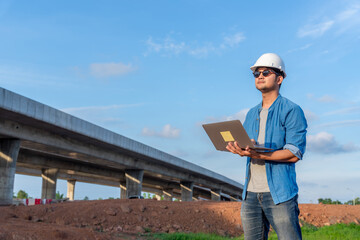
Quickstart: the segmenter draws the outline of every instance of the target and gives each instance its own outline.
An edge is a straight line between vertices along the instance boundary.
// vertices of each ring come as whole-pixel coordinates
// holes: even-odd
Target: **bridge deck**
[[[107,181],[115,183],[125,179],[125,169],[144,169],[144,184],[154,188],[173,187],[182,181],[189,181],[202,188],[221,189],[223,193],[236,196],[241,194],[244,185],[224,176],[146,145],[113,132],[43,104],[4,89],[0,87],[0,138],[14,138],[21,139],[21,146],[17,164],[22,171],[18,173],[30,174],[31,170],[39,170],[46,167],[60,168],[61,176],[84,178],[102,184],[100,180]]]

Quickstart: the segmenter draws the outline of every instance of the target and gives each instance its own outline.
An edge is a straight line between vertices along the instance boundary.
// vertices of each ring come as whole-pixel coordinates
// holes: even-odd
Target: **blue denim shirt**
[[[288,149],[301,160],[305,151],[306,141],[307,123],[303,111],[299,106],[280,95],[277,98],[268,110],[268,116],[266,124],[265,141],[265,147],[277,150]],[[295,163],[286,163],[271,161],[265,161],[265,165],[268,183],[271,195],[275,204],[278,204],[289,200],[298,194],[298,187],[296,181]],[[258,136],[260,116],[259,115],[262,108],[262,103],[261,103],[248,111],[244,124],[244,126],[250,138],[257,140]],[[248,158],[246,168],[246,178],[242,198],[245,199],[249,179],[250,163],[250,158]]]

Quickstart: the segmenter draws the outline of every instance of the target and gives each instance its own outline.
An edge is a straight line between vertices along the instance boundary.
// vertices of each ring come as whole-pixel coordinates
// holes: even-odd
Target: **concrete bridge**
[[[128,198],[134,196],[140,196],[142,191],[163,195],[166,200],[170,200],[174,197],[179,198],[183,201],[190,201],[199,197],[218,201],[225,198],[235,200],[239,199],[243,189],[243,185],[226,177],[176,157],[110,131],[33,100],[4,89],[0,87],[0,205],[12,204],[14,179],[15,173],[42,177],[42,198],[55,198],[57,179],[63,179],[68,181],[68,197],[73,200],[76,181],[119,187],[121,198]]]

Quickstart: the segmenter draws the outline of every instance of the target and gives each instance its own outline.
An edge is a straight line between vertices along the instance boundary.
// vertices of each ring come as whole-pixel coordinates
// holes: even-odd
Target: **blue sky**
[[[219,173],[243,183],[245,171],[245,160],[232,154],[216,151],[201,127],[202,123],[233,119],[243,120],[247,110],[261,101],[261,96],[254,86],[254,80],[249,68],[262,53],[275,52],[284,59],[288,76],[282,85],[281,94],[303,107],[308,121],[308,147],[303,160],[297,163],[297,178],[300,189],[299,202],[316,202],[319,197],[327,197],[344,201],[360,195],[360,127],[360,77],[352,72],[356,70],[360,61],[360,1],[274,1],[270,4],[264,1],[60,1],[0,1],[0,86],[69,113],[123,135]],[[77,183],[75,198],[117,197],[120,189]],[[16,175],[14,192],[24,188],[33,197],[41,196],[41,178]],[[58,190],[66,194],[66,181],[58,181]]]

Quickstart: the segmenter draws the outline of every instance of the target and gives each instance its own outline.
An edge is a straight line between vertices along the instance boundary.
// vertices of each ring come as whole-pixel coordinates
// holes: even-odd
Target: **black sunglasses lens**
[[[268,70],[264,70],[262,73],[264,77],[268,77],[266,76],[270,75],[270,71]]]
[[[261,74],[265,77],[269,76],[272,72],[269,70],[265,70],[261,72],[259,71],[255,71],[253,74],[255,78],[256,78],[260,77],[261,73],[263,73]]]

